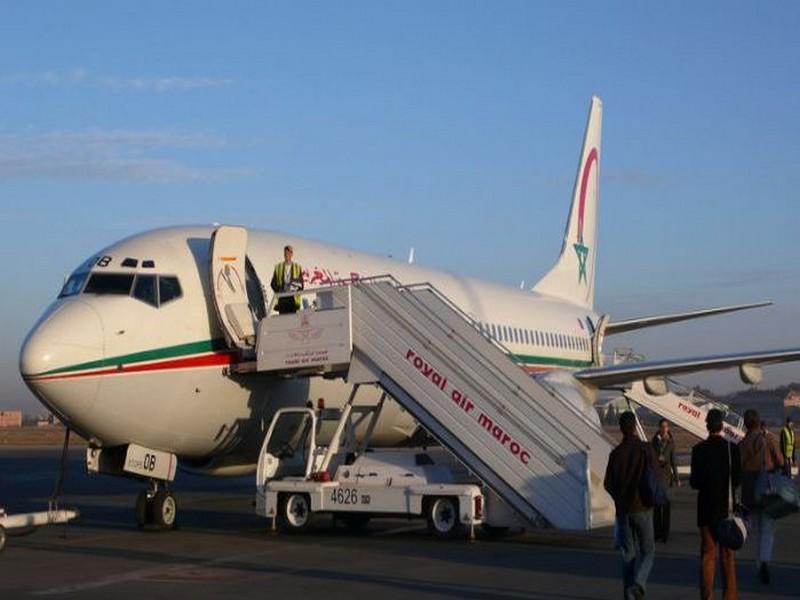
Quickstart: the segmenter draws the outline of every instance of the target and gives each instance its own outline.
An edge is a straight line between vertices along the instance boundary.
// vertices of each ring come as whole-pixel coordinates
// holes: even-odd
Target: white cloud
[[[205,76],[186,76],[172,75],[156,77],[112,77],[95,75],[85,68],[80,67],[61,71],[45,71],[22,75],[0,77],[0,85],[26,85],[56,87],[88,86],[123,91],[159,92],[177,92],[208,88],[224,87],[233,84],[234,79]]]
[[[223,146],[226,142],[219,137],[206,133],[151,130],[114,130],[92,129],[83,131],[57,131],[37,133],[0,133],[0,180],[55,181],[107,181],[151,184],[203,182],[228,180],[253,175],[252,169],[237,167],[201,167],[193,166],[174,156],[153,156],[155,152],[172,154],[183,151],[196,151]]]
[[[109,88],[121,90],[166,92],[171,91],[185,91],[203,88],[221,87],[231,85],[234,80],[225,78],[168,76],[156,78],[106,78],[102,80],[102,85]]]
[[[61,71],[44,71],[25,75],[9,76],[0,78],[0,83],[7,85],[21,84],[26,85],[41,85],[53,87],[68,86],[78,85],[86,82],[88,74],[87,70],[83,68],[76,68],[71,70]]]

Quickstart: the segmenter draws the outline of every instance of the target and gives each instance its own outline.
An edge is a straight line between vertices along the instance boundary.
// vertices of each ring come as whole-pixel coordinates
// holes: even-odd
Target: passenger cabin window
[[[85,288],[84,293],[103,295],[107,294],[118,295],[129,295],[133,286],[134,274],[98,273],[92,273]]]
[[[159,276],[159,289],[160,303],[161,305],[178,298],[183,294],[177,277],[171,276]]]
[[[155,275],[138,275],[134,286],[133,295],[136,298],[152,306],[157,307],[158,305],[158,295]]]

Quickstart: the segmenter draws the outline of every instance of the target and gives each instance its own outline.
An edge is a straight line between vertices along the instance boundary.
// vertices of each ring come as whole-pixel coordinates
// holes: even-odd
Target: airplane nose
[[[59,306],[39,322],[28,335],[20,352],[19,368],[23,379],[34,394],[45,404],[67,421],[78,419],[90,409],[97,395],[99,378],[91,375],[92,369],[102,366],[104,355],[104,333],[102,320],[96,310],[89,304],[80,300],[68,300]]]

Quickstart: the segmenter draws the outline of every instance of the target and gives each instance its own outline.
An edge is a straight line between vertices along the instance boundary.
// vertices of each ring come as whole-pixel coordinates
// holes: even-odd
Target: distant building
[[[0,428],[5,428],[22,427],[22,411],[0,411]]]

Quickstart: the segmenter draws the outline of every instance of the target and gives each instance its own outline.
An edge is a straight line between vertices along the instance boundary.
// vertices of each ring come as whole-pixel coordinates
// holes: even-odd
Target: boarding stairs
[[[510,352],[483,332],[475,322],[430,284],[404,286],[388,275],[299,292],[304,308],[293,314],[269,314],[256,325],[255,360],[238,368],[284,377],[312,376],[343,377],[352,385],[378,384],[492,491],[532,525],[577,530],[609,525],[613,522],[613,503],[601,485],[611,444],[599,425],[551,387],[528,376],[510,357]]]
[[[746,433],[743,424],[743,418],[725,405],[711,400],[692,390],[685,391],[681,394],[679,384],[670,380],[670,390],[663,394],[650,394],[642,382],[634,382],[630,388],[624,392],[624,396],[628,403],[632,402],[653,412],[701,439],[705,439],[708,434],[705,421],[708,411],[714,408],[721,410],[724,416],[723,429],[723,435],[730,441],[737,443],[743,439]]]
[[[745,433],[743,417],[724,404],[707,397],[696,389],[690,389],[673,378],[666,377],[663,382],[666,384],[662,390],[649,389],[645,381],[635,382],[628,388],[623,391],[619,400],[623,400],[629,410],[636,412],[636,406],[640,406],[667,420],[700,439],[705,439],[708,434],[705,421],[708,411],[713,408],[721,411],[724,416],[723,435],[730,441],[737,443],[744,438]],[[615,365],[643,362],[646,358],[629,348],[618,348],[605,359]],[[645,440],[644,431],[637,419],[640,436]]]

